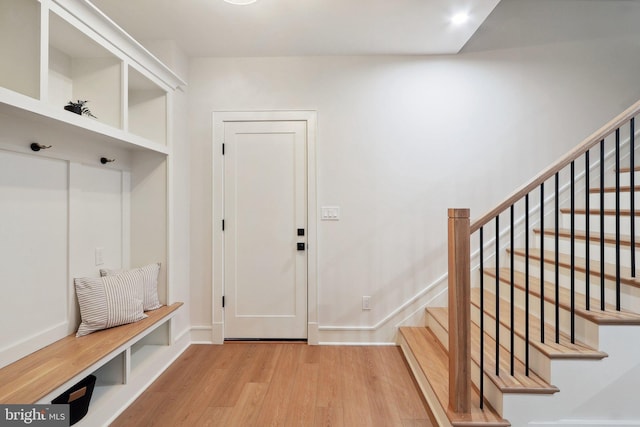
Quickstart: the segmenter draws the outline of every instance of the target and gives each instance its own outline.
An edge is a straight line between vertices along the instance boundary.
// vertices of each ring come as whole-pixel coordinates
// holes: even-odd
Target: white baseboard
[[[449,275],[445,274],[439,278],[374,325],[368,326],[318,326],[318,343],[325,345],[356,345],[395,345],[397,332],[399,326],[424,326],[424,311],[427,306],[446,306],[446,295]]]
[[[190,330],[190,338],[192,344],[214,344],[212,331],[213,330],[212,326],[192,326]]]

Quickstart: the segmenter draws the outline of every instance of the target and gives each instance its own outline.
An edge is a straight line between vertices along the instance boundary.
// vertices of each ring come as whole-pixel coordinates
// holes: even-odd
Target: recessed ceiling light
[[[452,24],[456,25],[460,25],[466,23],[470,18],[469,14],[466,12],[460,12],[452,16],[451,20]]]
[[[258,0],[224,0],[225,2],[236,5],[246,5],[251,4],[256,2]]]

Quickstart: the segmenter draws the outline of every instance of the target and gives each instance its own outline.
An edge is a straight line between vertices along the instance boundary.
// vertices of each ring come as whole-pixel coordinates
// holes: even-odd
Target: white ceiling
[[[103,12],[138,40],[175,40],[189,57],[233,56],[356,55],[401,54],[412,55],[458,53],[491,12],[501,0],[260,0],[249,6],[235,6],[219,0],[90,0]],[[469,12],[471,19],[463,25],[455,26],[450,22],[451,15],[461,11]]]

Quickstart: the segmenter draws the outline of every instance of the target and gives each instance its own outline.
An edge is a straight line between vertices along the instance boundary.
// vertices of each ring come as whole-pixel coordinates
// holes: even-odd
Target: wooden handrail
[[[528,194],[580,156],[593,147],[618,128],[635,116],[640,113],[640,101],[639,100],[619,115],[610,121],[587,138],[558,161],[544,170],[526,184],[521,187],[505,200],[493,209],[474,221],[470,227],[470,232],[473,233],[483,226]]]
[[[470,279],[470,242],[469,221],[470,213],[469,209],[448,209],[448,216],[448,262],[449,266],[448,281],[449,325],[449,403],[452,410],[456,413],[469,413],[471,409],[471,354]]]

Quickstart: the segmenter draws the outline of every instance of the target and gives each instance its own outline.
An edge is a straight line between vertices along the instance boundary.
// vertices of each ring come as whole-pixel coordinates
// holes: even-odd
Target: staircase
[[[486,215],[470,224],[466,209],[451,209],[449,217],[449,308],[426,308],[426,327],[403,327],[399,329],[398,342],[438,422],[444,426],[586,426],[640,425],[640,398],[636,391],[640,378],[640,269],[636,272],[636,250],[640,245],[640,233],[636,228],[636,219],[640,214],[635,205],[635,193],[640,191],[640,167],[636,165],[636,141],[635,117],[640,114],[639,101],[613,120]]]

